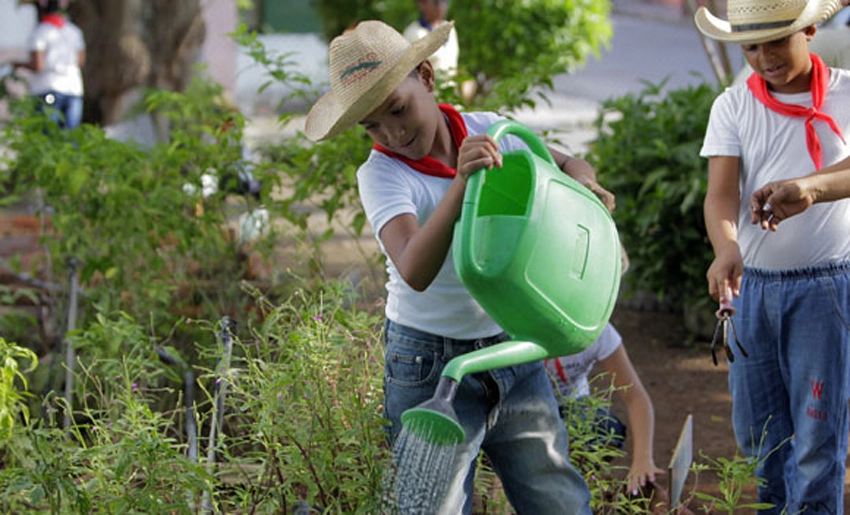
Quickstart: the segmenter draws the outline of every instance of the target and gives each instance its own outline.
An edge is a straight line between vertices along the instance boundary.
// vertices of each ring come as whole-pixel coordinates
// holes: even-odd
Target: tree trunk
[[[85,86],[84,121],[105,125],[118,122],[130,106],[131,93],[144,86],[180,91],[188,84],[193,72],[193,64],[197,62],[205,31],[199,0],[78,0],[70,4],[71,16],[84,33],[87,47],[87,59],[83,70]]]

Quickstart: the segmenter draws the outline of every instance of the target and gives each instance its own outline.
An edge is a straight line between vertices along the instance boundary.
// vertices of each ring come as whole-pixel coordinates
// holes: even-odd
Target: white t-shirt
[[[83,82],[81,70],[78,64],[78,52],[85,50],[83,34],[77,26],[66,19],[61,29],[44,21],[38,24],[31,37],[30,50],[44,52],[45,68],[40,72],[34,73],[30,79],[30,89],[32,94],[39,95],[52,91],[72,96],[83,96]]]
[[[555,378],[557,387],[561,394],[568,397],[577,398],[590,395],[589,375],[597,362],[607,359],[622,345],[622,337],[609,322],[605,327],[595,342],[584,350],[576,354],[557,358],[548,359],[544,361],[546,368],[550,375]]]
[[[804,118],[790,117],[772,111],[758,101],[745,84],[729,88],[715,99],[700,156],[739,156],[741,165],[739,186],[741,200],[738,219],[738,240],[746,266],[770,270],[784,270],[826,264],[850,259],[850,199],[814,205],[803,213],[783,221],[778,232],[764,231],[759,225],[750,223],[749,200],[752,193],[769,182],[808,175],[814,171],[814,165],[807,149]],[[832,116],[850,143],[850,71],[831,68],[828,90],[821,111]],[[850,156],[850,145],[843,143],[826,122],[816,119],[813,123],[822,145],[822,168]],[[812,107],[811,92],[797,94],[773,94],[782,103]]]
[[[424,292],[416,292],[404,281],[389,256],[386,261],[388,274],[386,316],[394,322],[426,332],[456,339],[474,339],[496,335],[502,330],[471,296],[455,272],[451,247],[443,264],[435,279]],[[400,214],[414,214],[422,226],[448,191],[452,179],[430,176],[414,170],[404,163],[373,149],[367,161],[357,171],[359,194],[368,220],[377,238],[382,252],[386,252],[379,235],[385,224]],[[469,135],[484,133],[493,123],[504,118],[492,113],[462,113]],[[512,136],[507,136],[500,141],[501,152],[527,148],[520,140]]]
[[[434,69],[445,74],[450,77],[454,75],[458,67],[459,49],[458,38],[456,30],[452,27],[447,39],[435,52],[429,59]],[[431,29],[422,25],[421,21],[415,21],[406,28],[403,35],[408,41],[413,42],[427,35]]]

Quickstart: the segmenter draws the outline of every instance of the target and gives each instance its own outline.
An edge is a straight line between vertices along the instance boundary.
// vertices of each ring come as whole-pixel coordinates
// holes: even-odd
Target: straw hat
[[[352,31],[337,37],[329,45],[330,91],[319,99],[309,112],[305,124],[305,134],[312,140],[319,141],[332,137],[352,127],[381,104],[421,62],[429,58],[446,40],[454,22],[444,23],[422,38],[411,43],[393,28],[380,21],[363,21]]]
[[[711,38],[722,42],[742,44],[758,44],[782,38],[829,18],[841,8],[841,0],[728,0],[727,9],[728,21],[717,18],[704,7],[700,8],[695,15],[695,24],[702,33]]]

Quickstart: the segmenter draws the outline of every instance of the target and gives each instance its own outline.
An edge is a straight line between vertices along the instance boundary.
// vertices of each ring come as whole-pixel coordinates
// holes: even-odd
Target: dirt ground
[[[686,417],[692,414],[693,440],[693,461],[708,464],[708,458],[733,458],[736,448],[730,422],[731,404],[727,383],[727,368],[724,362],[715,367],[710,354],[710,341],[690,341],[680,314],[629,309],[618,306],[612,316],[612,322],[623,337],[623,342],[640,377],[653,401],[656,413],[655,460],[659,467],[667,469],[676,446]],[[692,490],[718,495],[718,477],[703,471],[695,484],[693,475],[688,476],[683,501]],[[700,502],[694,500],[690,506],[693,513],[703,513]]]

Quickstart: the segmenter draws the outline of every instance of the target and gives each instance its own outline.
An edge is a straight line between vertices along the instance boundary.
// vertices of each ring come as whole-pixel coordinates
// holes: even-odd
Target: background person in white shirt
[[[40,0],[36,3],[39,14],[39,21],[30,39],[30,61],[13,63],[16,68],[24,68],[33,72],[29,78],[30,94],[41,99],[39,108],[51,114],[61,128],[76,128],[81,123],[83,104],[83,82],[81,68],[85,60],[85,43],[81,30],[62,13],[63,3],[58,0]]]

